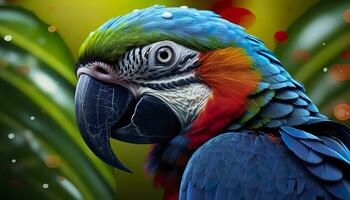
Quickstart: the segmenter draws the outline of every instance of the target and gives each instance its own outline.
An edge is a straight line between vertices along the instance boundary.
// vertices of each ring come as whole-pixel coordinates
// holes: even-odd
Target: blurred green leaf
[[[115,183],[113,170],[97,158],[87,147],[81,138],[77,129],[74,117],[74,86],[76,81],[73,61],[67,48],[57,33],[48,32],[48,25],[42,22],[30,12],[20,8],[7,6],[0,6],[0,91],[2,98],[0,108],[1,130],[17,131],[21,133],[31,131],[43,147],[42,152],[50,150],[58,155],[62,162],[58,170],[70,181],[71,187],[75,187],[84,199],[115,199]],[[41,173],[33,174],[35,178],[26,177],[34,182],[40,179]],[[28,161],[37,159],[41,154],[37,153],[26,158]],[[57,170],[48,170],[47,175],[53,177]],[[48,195],[49,199],[63,199],[55,196]],[[25,173],[19,173],[24,179]],[[6,136],[6,131],[1,134]],[[74,195],[70,198],[77,199]]]
[[[68,49],[60,37],[58,37],[56,33],[52,33],[48,31],[49,25],[46,24],[37,19],[31,12],[17,7],[7,6],[0,6],[0,35],[11,35],[13,43],[24,49],[40,59],[50,66],[63,77],[72,84],[76,84],[76,79],[71,67],[74,66]],[[58,51],[54,50],[61,49]]]
[[[73,187],[70,188],[62,187],[62,181],[67,181],[61,173],[60,168],[52,169],[45,166],[44,159],[50,153],[57,153],[47,147],[43,147],[44,142],[39,140],[30,130],[23,129],[17,122],[7,116],[3,113],[0,113],[0,125],[2,129],[0,144],[1,147],[0,152],[1,157],[0,157],[2,180],[0,183],[2,191],[0,196],[4,199],[24,199],[29,196],[36,199],[82,199],[82,195],[78,192],[72,193]],[[44,187],[44,184],[48,184],[49,188],[47,191]],[[12,134],[12,139],[8,138],[10,134]],[[7,132],[9,135],[3,134]]]

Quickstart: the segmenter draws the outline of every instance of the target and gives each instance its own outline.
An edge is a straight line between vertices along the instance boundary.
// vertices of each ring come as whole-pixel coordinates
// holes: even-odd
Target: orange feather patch
[[[192,123],[191,128],[185,135],[190,138],[189,148],[194,149],[216,135],[233,121],[242,115],[246,110],[249,95],[255,90],[260,80],[260,76],[253,66],[253,62],[243,49],[230,47],[228,48],[212,51],[205,53],[200,56],[200,61],[202,65],[196,69],[197,76],[212,89],[212,93],[205,107],[194,122]]]

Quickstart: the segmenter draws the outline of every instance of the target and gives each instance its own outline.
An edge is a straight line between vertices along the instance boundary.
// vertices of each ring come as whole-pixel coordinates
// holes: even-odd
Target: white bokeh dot
[[[8,42],[12,40],[12,36],[10,35],[5,35],[4,38],[4,40]]]
[[[16,163],[16,159],[12,159],[11,161],[12,163]]]
[[[323,72],[327,72],[328,70],[327,66],[326,68],[325,66],[323,69]]]
[[[45,189],[49,188],[49,184],[45,183],[41,186]]]
[[[15,135],[14,133],[9,133],[8,136],[9,139],[14,139]]]
[[[32,116],[31,115],[30,120],[35,120],[35,118],[36,117]]]

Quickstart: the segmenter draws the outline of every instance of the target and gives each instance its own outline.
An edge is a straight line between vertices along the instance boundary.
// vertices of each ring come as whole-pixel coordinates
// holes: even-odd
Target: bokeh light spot
[[[8,138],[12,140],[13,138],[14,140],[15,134],[13,133],[9,133],[8,136]]]
[[[336,65],[332,65],[330,69],[331,76],[336,80],[340,81],[349,80],[350,78],[350,64],[334,64]]]
[[[12,163],[16,163],[16,159],[12,159],[11,161]]]
[[[350,8],[345,11],[343,16],[346,23],[350,23]]]
[[[51,25],[51,26],[48,27],[48,32],[53,33],[57,31],[57,28],[56,27]]]
[[[277,31],[274,35],[275,40],[277,40],[279,42],[283,42],[287,41],[288,37],[288,33],[285,31],[279,30],[281,31]]]
[[[343,121],[350,119],[350,105],[345,103],[339,103],[341,104],[337,104],[334,108],[333,111],[334,115],[336,118],[337,119]]]
[[[45,163],[47,167],[52,168],[57,168],[60,164],[60,157],[54,154],[51,154],[47,156],[45,160]]]
[[[30,119],[30,120],[34,121],[32,120],[35,120],[35,117],[33,116],[31,116]]]
[[[48,189],[49,188],[49,184],[45,183],[41,186],[45,189]]]
[[[10,42],[12,40],[12,36],[10,35],[5,35],[4,38],[5,41]]]
[[[327,66],[326,68],[325,66],[323,69],[323,72],[327,72],[328,70]]]
[[[229,8],[223,9],[219,14],[225,19],[231,22],[239,25],[247,29],[247,28],[251,27],[254,23],[256,18],[254,14],[250,11],[247,9],[239,7],[231,7]]]

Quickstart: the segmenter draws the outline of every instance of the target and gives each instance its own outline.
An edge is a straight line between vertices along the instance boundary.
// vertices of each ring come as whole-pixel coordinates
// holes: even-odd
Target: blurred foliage
[[[275,52],[288,71],[298,80],[304,84],[310,97],[320,109],[322,113],[327,115],[334,119],[335,106],[340,103],[350,103],[350,82],[349,78],[342,80],[339,79],[339,73],[348,73],[344,76],[350,77],[350,72],[344,68],[350,68],[350,57],[343,56],[350,50],[350,24],[345,21],[345,12],[350,9],[350,1],[345,0],[336,2],[327,0],[316,5],[303,15],[290,26],[288,30],[289,38],[287,42],[279,44]],[[342,69],[336,69],[338,64],[342,64]],[[350,124],[349,119],[345,123]],[[349,109],[344,112],[350,112]]]
[[[276,32],[281,30],[286,31],[290,25],[303,14],[312,6],[319,2],[319,0],[266,0],[262,1],[256,0],[233,0],[235,6],[240,6],[246,8],[252,12],[256,17],[256,22],[252,26],[247,29],[247,32],[255,36],[264,41],[267,47],[272,50],[276,48],[276,42],[273,36]]]
[[[133,175],[109,168],[90,152],[77,131],[73,110],[74,90],[76,81],[74,71],[74,58],[77,54],[79,47],[88,34],[109,18],[156,4],[175,6],[187,5],[191,7],[212,9],[220,3],[247,8],[255,15],[256,19],[246,31],[262,39],[272,50],[277,43],[276,53],[288,70],[304,83],[312,98],[328,116],[333,117],[334,106],[341,102],[349,103],[350,95],[349,80],[336,80],[330,71],[335,64],[350,64],[349,60],[341,56],[350,48],[349,24],[344,21],[343,14],[346,9],[350,9],[349,1],[285,0],[249,1],[211,0],[202,1],[188,0],[168,0],[150,1],[136,0],[130,5],[130,1],[114,0],[69,1],[65,0],[12,0],[11,3],[33,11],[43,22],[25,9],[7,6],[0,6],[0,93],[2,97],[0,107],[0,129],[1,133],[0,148],[1,179],[0,184],[1,199],[114,199],[118,197],[122,199],[161,199],[161,191],[153,187],[152,178],[144,176],[143,165],[149,146],[129,144],[113,140],[111,144],[121,160],[134,171]],[[274,32],[287,30],[289,38],[286,42],[279,42],[274,39]],[[48,188],[44,189],[44,184],[48,184]]]
[[[54,150],[62,162],[54,170],[74,185],[69,188],[60,188],[68,190],[74,187],[78,189],[79,195],[86,199],[110,199],[115,197],[115,183],[112,169],[94,156],[81,139],[76,127],[73,110],[75,76],[73,68],[73,61],[68,50],[57,33],[50,33],[47,29],[48,25],[42,22],[31,13],[23,9],[9,6],[0,6],[0,34],[4,39],[0,41],[0,92],[2,97],[0,107],[0,119],[3,145],[4,151],[0,151],[0,158],[6,169],[11,182],[14,176],[18,182],[33,181],[32,187],[37,186],[38,191],[41,187],[40,182],[49,182],[53,176],[48,169],[43,170],[43,164],[36,163],[24,155],[28,153],[25,147],[12,148],[14,140],[6,138],[11,132],[24,140],[23,144],[28,145],[40,144],[42,150],[33,155],[39,157]],[[15,194],[8,184],[9,180],[4,180],[6,188],[0,195],[9,196]],[[13,163],[13,167],[6,167],[10,164],[9,155],[19,162]],[[30,132],[36,139],[29,140],[25,134]],[[41,176],[32,176],[27,171],[32,171]],[[60,189],[51,181],[53,190]],[[45,177],[43,171],[50,175]],[[41,157],[42,161],[47,161]],[[39,165],[36,170],[35,165]]]

